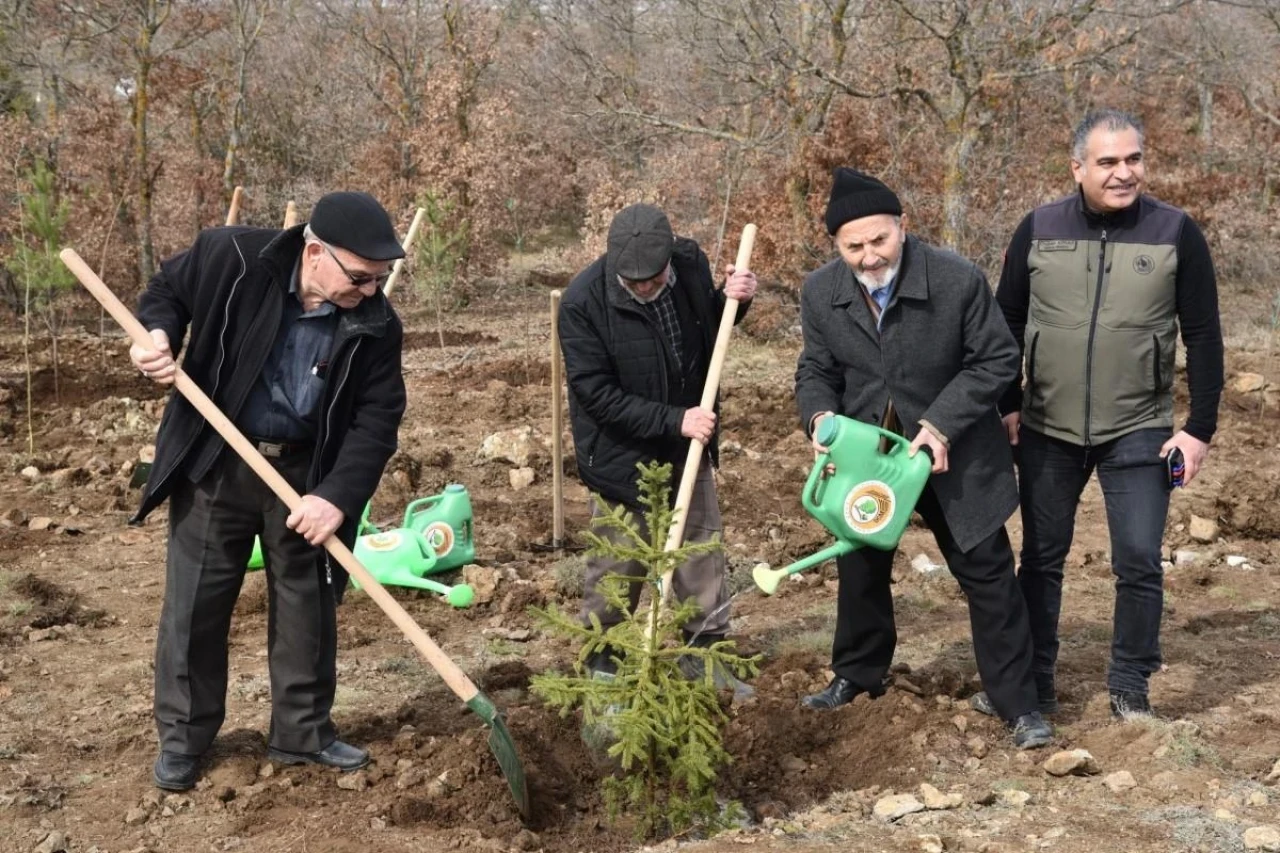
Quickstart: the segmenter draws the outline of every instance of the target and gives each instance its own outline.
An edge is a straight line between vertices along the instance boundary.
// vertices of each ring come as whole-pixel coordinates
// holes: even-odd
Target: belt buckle
[[[264,457],[271,458],[278,458],[282,456],[285,445],[282,443],[262,442],[258,442],[257,446],[259,451]]]

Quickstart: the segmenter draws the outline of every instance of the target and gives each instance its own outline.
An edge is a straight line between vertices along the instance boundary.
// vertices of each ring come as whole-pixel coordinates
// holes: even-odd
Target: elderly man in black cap
[[[805,278],[801,300],[803,347],[796,374],[796,392],[802,423],[812,438],[820,421],[834,413],[877,424],[911,439],[911,454],[927,448],[933,461],[931,477],[916,507],[967,597],[978,669],[990,700],[1011,729],[1018,748],[1042,747],[1052,739],[1052,730],[1041,715],[1031,671],[1031,639],[1026,608],[1015,579],[1013,554],[1004,524],[1017,505],[1012,459],[995,404],[1018,371],[1018,351],[981,271],[969,261],[907,235],[899,197],[878,179],[851,169],[837,168],[825,219],[840,256]],[[897,641],[890,582],[895,552],[862,549],[837,559],[839,584],[831,682],[825,690],[802,700],[811,709],[835,709],[861,694],[881,695]]]
[[[285,764],[312,763],[351,771],[368,763],[368,752],[339,740],[330,714],[336,687],[336,606],[347,578],[320,546],[333,534],[352,545],[358,520],[395,448],[406,397],[401,371],[402,325],[381,290],[394,260],[404,255],[387,212],[366,193],[337,191],[318,200],[309,223],[285,230],[233,227],[204,230],[190,248],[165,261],[139,300],[138,317],[151,332],[155,349],[130,348],[133,363],[157,384],[172,384],[183,339],[190,334],[183,368],[304,498],[297,511],[288,510],[181,395],[170,398],[159,431],[154,462],[135,523],[168,497],[170,504],[166,589],[156,648],[154,707],[161,752],[153,767],[153,783],[164,790],[189,790],[199,777],[200,761],[224,721],[230,621],[256,534],[262,540],[268,588],[268,659],[272,704],[268,757]]]
[[[702,408],[700,404],[726,296],[742,302],[736,318],[741,319],[757,288],[754,273],[727,265],[723,289],[717,289],[707,257],[693,240],[675,237],[666,214],[650,204],[634,204],[617,213],[610,226],[606,252],[572,280],[560,308],[559,327],[569,389],[570,414],[579,476],[592,492],[592,516],[608,513],[610,504],[625,504],[648,536],[638,498],[637,463],[670,462],[679,481],[691,438],[703,441],[709,452],[700,467],[686,521],[685,541],[704,542],[722,529],[711,465],[716,464],[717,412]],[[678,600],[696,599],[702,613],[683,628],[689,643],[708,645],[723,639],[730,625],[724,554],[720,552],[693,557],[675,571],[673,592]],[[607,573],[643,577],[643,566],[594,556],[588,559],[582,620],[587,625],[595,615],[606,628],[625,617],[608,607],[596,586]],[[592,672],[606,677],[616,671],[613,653],[600,653],[587,663]],[[751,690],[728,673],[716,673],[716,681],[742,697]],[[642,588],[633,583],[629,610],[634,611]]]

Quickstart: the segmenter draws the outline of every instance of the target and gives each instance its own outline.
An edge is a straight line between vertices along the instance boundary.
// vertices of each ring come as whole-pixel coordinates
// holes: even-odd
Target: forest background
[[[850,164],[880,176],[901,194],[915,232],[973,258],[994,275],[1013,226],[1031,207],[1071,190],[1067,150],[1072,126],[1090,106],[1130,108],[1146,120],[1150,191],[1192,212],[1210,237],[1222,279],[1271,307],[1280,253],[1275,195],[1280,176],[1280,0],[865,0],[544,0],[84,0],[2,0],[0,33],[0,299],[21,315],[25,288],[64,287],[31,258],[58,244],[75,246],[124,295],[146,283],[160,259],[188,244],[200,228],[222,222],[234,185],[248,189],[243,223],[278,226],[289,199],[304,209],[328,189],[364,188],[382,199],[405,230],[415,205],[427,205],[437,270],[456,301],[480,278],[524,275],[507,264],[514,251],[551,250],[551,264],[570,271],[597,252],[612,212],[635,199],[658,202],[722,264],[731,257],[734,234],[749,220],[762,227],[753,264],[769,288],[793,294],[804,274],[831,255],[820,221],[833,166]]]

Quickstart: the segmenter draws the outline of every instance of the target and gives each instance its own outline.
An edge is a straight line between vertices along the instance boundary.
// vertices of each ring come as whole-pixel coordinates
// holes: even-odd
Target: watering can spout
[[[828,547],[781,569],[773,569],[764,564],[757,565],[753,571],[753,579],[762,591],[771,595],[776,591],[778,585],[783,578],[852,552],[861,546],[857,544],[841,540]]]

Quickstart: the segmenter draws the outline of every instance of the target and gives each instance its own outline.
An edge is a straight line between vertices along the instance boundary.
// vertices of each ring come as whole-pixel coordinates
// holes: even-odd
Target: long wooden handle
[[[563,489],[563,450],[562,433],[563,429],[561,397],[562,393],[562,367],[558,326],[558,315],[562,293],[557,289],[550,292],[551,336],[551,395],[552,417],[551,421],[552,439],[553,536],[552,546],[556,548],[564,547]]]
[[[698,475],[705,444],[696,438],[691,440],[675,504],[675,517],[669,530],[664,550],[673,551],[681,546],[693,489]],[[735,298],[726,299],[700,403],[703,409],[713,410],[718,392],[721,373],[729,342],[736,319],[739,303]],[[757,231],[756,224],[747,224],[743,230],[735,263],[735,269],[748,269]],[[667,601],[672,593],[674,568],[664,574],[662,586],[663,601]]]
[[[425,208],[419,207],[416,211],[408,232],[401,245],[406,255],[395,262],[392,272],[383,289],[385,296],[390,298],[413,244],[426,212]]]
[[[478,695],[479,689],[421,628],[335,535],[325,541],[325,548],[343,566],[404,634],[453,691],[466,703]],[[178,367],[175,376],[175,386],[292,512],[298,507],[302,498],[267,461],[191,378]],[[150,334],[73,249],[64,249],[60,254],[61,260],[122,327],[136,345],[148,349],[155,348]]]
[[[299,220],[299,216],[296,204],[293,200],[287,202],[285,215],[283,222],[283,228],[288,229],[296,226]]]
[[[229,209],[226,218],[225,225],[230,226],[239,224],[239,218],[244,192],[243,187],[238,185],[234,189]]]

